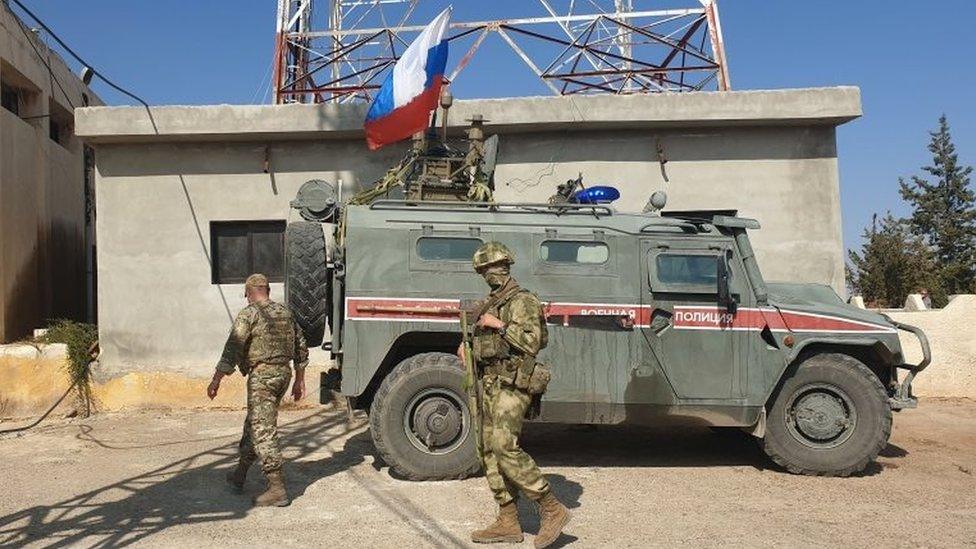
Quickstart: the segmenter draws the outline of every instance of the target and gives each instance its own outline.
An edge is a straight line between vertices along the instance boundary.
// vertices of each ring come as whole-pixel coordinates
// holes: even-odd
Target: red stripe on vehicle
[[[644,327],[649,326],[650,307],[646,306],[627,304],[599,304],[561,303],[551,302],[544,305],[545,315],[550,322],[556,322],[568,325],[568,316],[599,315],[627,316],[634,320],[635,325]],[[559,317],[564,317],[561,321]]]
[[[734,314],[716,306],[692,306],[674,306],[672,323],[675,329],[704,330],[740,330],[759,331],[767,327],[776,332],[790,331],[796,332],[894,333],[894,329],[887,326],[824,315],[771,308],[754,308],[740,307]],[[458,322],[455,313],[420,312],[410,309],[458,307],[461,303],[456,299],[396,298],[365,298],[351,297],[346,299],[346,318],[352,320],[374,320],[428,322]],[[584,315],[612,315],[629,316],[637,327],[650,327],[655,309],[649,305],[603,303],[569,303],[549,302],[543,304],[546,317],[551,322],[567,325],[569,316]],[[403,311],[389,311],[377,312],[362,309],[371,307],[392,308],[403,308]]]
[[[682,329],[736,330],[760,330],[768,324],[765,316],[760,309],[740,308],[734,313],[730,313],[723,308],[715,307],[701,307],[695,306],[689,307],[675,306],[673,316],[673,324],[675,328]]]
[[[887,332],[894,333],[895,329],[890,327],[876,324],[823,315],[784,310],[781,314],[788,330],[798,332],[845,332],[866,333]]]

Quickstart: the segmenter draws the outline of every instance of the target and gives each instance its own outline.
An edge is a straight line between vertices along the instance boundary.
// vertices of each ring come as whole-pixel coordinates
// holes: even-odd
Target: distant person
[[[222,377],[233,374],[236,366],[247,379],[247,416],[239,445],[240,457],[236,468],[227,474],[227,481],[240,492],[243,488],[248,470],[255,460],[260,460],[261,467],[268,480],[267,490],[253,499],[255,506],[287,506],[290,502],[286,490],[282,470],[282,458],[279,447],[277,429],[278,407],[287,390],[291,376],[290,362],[294,363],[295,378],[291,393],[297,402],[305,395],[305,371],[308,361],[308,349],[302,332],[286,307],[270,300],[270,289],[268,279],[262,274],[252,274],[245,282],[245,294],[248,304],[237,316],[206,394],[212,399],[217,395]]]
[[[930,294],[927,288],[922,287],[917,292],[921,297],[923,303],[927,309],[932,309],[932,304]]]
[[[523,422],[535,398],[540,398],[548,381],[538,381],[540,372],[549,370],[535,361],[537,355],[547,344],[547,331],[543,307],[537,296],[519,286],[509,271],[514,259],[508,248],[497,242],[488,242],[480,247],[473,255],[473,267],[492,289],[487,298],[480,306],[472,343],[472,350],[484,392],[484,403],[481,411],[482,463],[489,486],[499,507],[497,519],[486,528],[472,533],[470,538],[477,543],[520,543],[524,538],[518,515],[516,500],[522,492],[539,506],[541,522],[534,544],[536,548],[546,547],[555,542],[570,519],[570,512],[553,494],[549,484],[532,458],[518,445]],[[457,351],[463,360],[463,347]]]

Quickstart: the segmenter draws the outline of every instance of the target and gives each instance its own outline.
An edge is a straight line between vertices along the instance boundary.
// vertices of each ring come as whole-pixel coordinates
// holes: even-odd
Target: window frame
[[[711,258],[717,274],[718,262],[723,259],[728,263],[728,252],[724,249],[694,249],[670,248],[659,250],[655,253],[649,255],[646,260],[652,264],[647,266],[650,289],[652,293],[672,293],[695,294],[714,296],[718,296],[718,280],[713,286],[707,287],[701,284],[666,282],[660,279],[658,271],[658,258],[662,256],[684,256],[707,257]],[[730,277],[733,276],[730,264],[729,266]]]
[[[419,260],[428,263],[462,263],[466,265],[470,265],[473,258],[474,251],[469,257],[462,259],[435,259],[425,258],[420,252],[421,241],[426,240],[470,240],[478,243],[475,249],[484,244],[484,239],[470,235],[429,235],[421,235],[414,240],[414,253]]]
[[[473,273],[472,261],[473,257],[466,260],[431,260],[422,258],[419,253],[419,240],[424,238],[443,239],[468,239],[477,240],[483,243],[491,240],[491,236],[482,231],[460,230],[449,229],[445,230],[422,230],[412,229],[409,234],[409,240],[410,246],[408,255],[409,267],[410,271],[419,272],[456,273],[469,274]]]
[[[21,112],[23,108],[22,102],[21,91],[15,86],[9,85],[5,82],[0,82],[0,97],[8,98],[12,98],[13,101],[11,105],[8,99],[7,101],[2,101],[2,108],[6,110],[19,118],[21,117]]]
[[[267,276],[270,283],[283,283],[285,279],[285,262],[286,250],[285,233],[288,221],[280,219],[262,219],[260,220],[211,220],[209,224],[210,236],[211,284],[217,285],[238,284],[243,284],[249,274],[254,274],[254,239],[255,227],[276,228],[280,227],[279,237],[281,242],[281,265],[280,274],[262,273]],[[220,278],[219,265],[220,252],[217,242],[220,227],[234,227],[244,226],[247,237],[247,273],[242,277],[236,277]]]
[[[532,256],[533,274],[540,276],[592,277],[608,279],[618,279],[621,275],[617,267],[618,245],[618,237],[597,230],[585,231],[578,230],[552,229],[547,228],[545,232],[535,234],[532,239]],[[541,250],[542,244],[547,241],[559,241],[593,243],[602,243],[608,247],[608,259],[602,263],[577,263],[544,261],[541,257]]]
[[[610,244],[603,240],[575,238],[544,238],[536,248],[539,262],[545,265],[560,267],[601,267],[605,266],[610,262],[611,256]],[[545,245],[551,242],[558,242],[585,245],[595,244],[602,245],[606,252],[607,258],[601,262],[558,261],[552,261],[548,259],[543,259],[542,254],[542,250]]]
[[[663,284],[671,286],[706,287],[711,285],[711,283],[704,283],[685,281],[663,280],[660,275],[661,271],[661,258],[680,258],[686,260],[690,260],[700,258],[705,258],[712,261],[705,261],[714,267],[716,277],[714,283],[716,294],[718,290],[718,279],[717,274],[719,261],[722,255],[718,254],[679,253],[669,252],[656,254],[655,261],[655,270],[658,280]]]

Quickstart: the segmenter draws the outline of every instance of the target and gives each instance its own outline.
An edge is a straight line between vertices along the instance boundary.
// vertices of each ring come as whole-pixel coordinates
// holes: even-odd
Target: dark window
[[[663,254],[658,256],[656,260],[657,276],[661,283],[667,284],[706,286],[710,288],[717,288],[717,256],[709,255],[689,255]]]
[[[20,102],[19,95],[16,89],[3,85],[0,88],[0,104],[5,109],[19,116],[20,106]]]
[[[542,243],[540,249],[540,258],[544,261],[552,263],[595,264],[604,264],[609,258],[609,248],[606,243],[590,241],[562,241],[550,240]]]
[[[417,240],[417,254],[422,259],[430,261],[471,261],[476,250],[482,245],[482,241],[476,238],[450,237],[422,237]]]
[[[251,273],[264,273],[271,282],[284,282],[284,236],[286,224],[284,221],[245,221],[219,222],[215,221],[210,223],[212,260],[212,282],[216,284],[243,283]]]
[[[49,136],[51,140],[57,143],[62,144],[61,137],[62,131],[61,124],[52,117],[49,121]]]

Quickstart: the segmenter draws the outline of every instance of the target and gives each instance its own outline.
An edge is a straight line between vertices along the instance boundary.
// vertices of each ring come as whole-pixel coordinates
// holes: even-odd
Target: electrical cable
[[[32,423],[26,426],[16,428],[0,430],[0,434],[6,434],[20,432],[28,430],[38,425],[52,413],[64,400],[76,386],[77,382],[71,384],[64,394],[39,418]]]
[[[83,65],[91,69],[92,73],[97,76],[109,86],[119,92],[139,102],[148,109],[150,105],[140,97],[116,84],[95,68],[74,51],[36,15],[30,10],[19,0],[10,0],[26,13],[42,28],[68,53],[77,61]]]
[[[30,45],[48,72],[51,79],[55,82],[65,98],[65,99],[73,109],[76,108],[60,81],[55,74],[47,59],[41,54],[29,32],[21,21],[15,17],[19,27]]]
[[[38,425],[52,413],[76,387],[81,380],[88,379],[92,362],[96,360],[100,352],[97,341],[89,347],[88,353],[89,359],[86,365],[85,375],[71,383],[65,392],[45,413],[32,423],[26,426],[16,428],[0,430],[0,435],[26,431]]]

